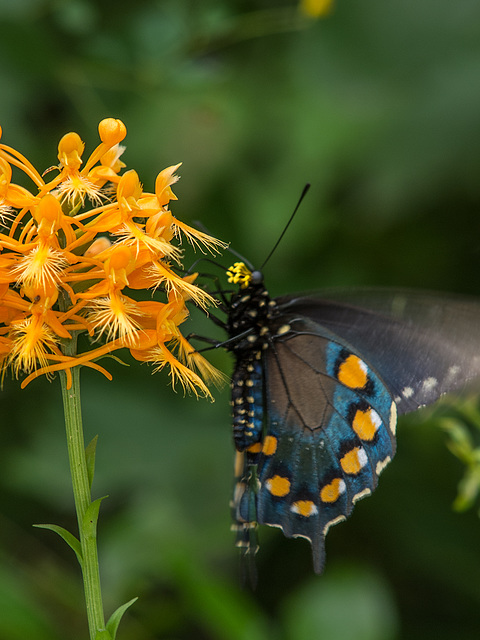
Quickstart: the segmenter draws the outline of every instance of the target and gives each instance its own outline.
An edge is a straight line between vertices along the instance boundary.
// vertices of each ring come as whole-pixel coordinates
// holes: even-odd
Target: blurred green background
[[[329,15],[317,20],[301,15],[294,0],[136,0],[0,0],[0,119],[4,141],[24,152],[41,171],[56,163],[56,145],[64,132],[78,131],[90,152],[97,143],[97,123],[107,115],[122,118],[128,129],[124,159],[150,191],[159,169],[183,161],[174,212],[188,223],[198,220],[259,266],[274,243],[306,182],[313,184],[297,218],[265,272],[272,295],[331,286],[390,285],[479,293],[480,221],[480,4],[475,0],[336,1]],[[400,421],[397,458],[386,471],[374,496],[358,505],[352,518],[328,534],[326,571],[321,578],[313,574],[308,542],[285,540],[278,530],[262,529],[257,592],[239,588],[237,556],[233,546],[228,505],[232,482],[232,451],[227,389],[216,393],[215,405],[170,392],[167,377],[135,364],[130,367],[113,366],[114,382],[85,370],[83,397],[87,439],[100,434],[93,496],[105,495],[99,525],[101,570],[107,613],[134,596],[140,596],[120,626],[119,640],[369,640],[477,638],[480,631],[480,523],[474,510],[459,515],[451,508],[464,467],[447,449],[437,416],[448,409],[420,413]],[[2,394],[0,450],[0,640],[79,640],[87,637],[79,570],[72,552],[51,532],[33,529],[31,524],[49,522],[75,528],[58,382],[35,381],[24,391],[7,379]],[[227,355],[214,354],[216,363],[228,373],[232,366]]]

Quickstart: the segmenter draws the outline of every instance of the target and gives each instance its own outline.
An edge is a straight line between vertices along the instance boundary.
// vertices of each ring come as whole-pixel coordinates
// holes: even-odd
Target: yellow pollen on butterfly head
[[[356,355],[350,354],[340,365],[338,373],[338,381],[348,387],[354,389],[361,389],[367,384],[368,378],[368,368],[364,362],[358,357]]]
[[[273,496],[280,497],[284,497],[290,492],[290,488],[291,484],[288,478],[276,475],[266,480],[265,484],[267,489]]]
[[[318,509],[313,501],[307,500],[299,500],[294,502],[291,507],[291,511],[295,513],[304,517],[310,517],[314,515],[318,514]]]
[[[228,282],[232,284],[239,284],[241,288],[247,288],[251,281],[252,273],[243,262],[236,262],[226,271]]]
[[[331,483],[326,485],[321,489],[320,494],[320,498],[323,502],[328,503],[332,503],[336,501],[346,490],[346,486],[344,480],[340,478],[334,478]]]
[[[365,451],[362,447],[354,447],[341,458],[340,463],[345,473],[352,475],[359,473],[363,467],[367,464],[368,460]]]
[[[273,455],[276,451],[278,442],[276,437],[272,436],[268,435],[270,436],[266,436],[263,442],[262,453],[267,456],[269,456]]]
[[[368,441],[373,440],[381,423],[381,419],[378,413],[370,407],[367,411],[357,410],[352,423],[352,428],[361,440]]]

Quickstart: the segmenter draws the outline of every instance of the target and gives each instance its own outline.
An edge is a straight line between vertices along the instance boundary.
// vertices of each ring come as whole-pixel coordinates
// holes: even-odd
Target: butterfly
[[[397,416],[431,403],[480,374],[480,302],[466,298],[411,291],[366,290],[322,296],[288,295],[272,299],[265,287],[262,273],[239,261],[227,270],[229,282],[239,286],[225,301],[227,341],[223,344],[236,358],[231,385],[233,436],[236,450],[234,495],[232,505],[238,544],[246,558],[252,560],[258,548],[256,531],[258,523],[280,528],[288,538],[302,537],[312,544],[314,572],[321,573],[325,563],[325,536],[330,528],[350,516],[356,502],[374,491],[381,473],[395,455]]]

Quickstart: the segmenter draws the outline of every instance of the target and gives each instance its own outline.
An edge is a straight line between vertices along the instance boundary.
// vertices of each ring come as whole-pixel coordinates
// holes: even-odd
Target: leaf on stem
[[[112,640],[115,640],[118,627],[121,620],[125,612],[138,598],[136,597],[124,604],[117,608],[115,612],[111,615],[106,625],[106,628],[109,633]]]
[[[72,549],[75,553],[81,567],[83,563],[80,541],[72,534],[67,530],[57,525],[49,524],[35,524],[34,527],[39,528],[47,529],[52,531],[58,534]]]
[[[102,500],[109,496],[104,496],[93,501],[89,506],[85,512],[82,523],[83,527],[83,532],[85,537],[96,538],[97,522],[98,522],[99,510]]]

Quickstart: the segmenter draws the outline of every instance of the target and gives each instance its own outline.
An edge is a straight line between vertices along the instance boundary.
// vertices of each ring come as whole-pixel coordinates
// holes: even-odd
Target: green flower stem
[[[82,571],[90,636],[91,640],[95,639],[97,631],[105,629],[105,622],[101,592],[96,536],[96,526],[87,526],[85,515],[91,503],[91,493],[85,451],[81,412],[80,393],[80,367],[71,368],[72,382],[71,388],[67,390],[67,375],[61,371],[61,384],[65,418],[68,452],[76,512],[77,516],[82,557]],[[74,355],[76,351],[76,336],[66,342],[64,349],[65,355]]]

